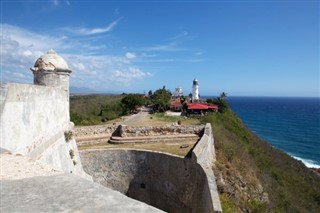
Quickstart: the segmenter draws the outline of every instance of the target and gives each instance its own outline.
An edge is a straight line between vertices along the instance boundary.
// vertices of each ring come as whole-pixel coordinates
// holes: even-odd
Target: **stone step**
[[[190,134],[186,135],[166,135],[156,136],[152,136],[128,137],[122,137],[112,136],[109,141],[109,143],[117,144],[132,143],[151,143],[170,142],[182,142],[186,140],[192,140],[197,141],[200,137],[197,135],[193,134]]]

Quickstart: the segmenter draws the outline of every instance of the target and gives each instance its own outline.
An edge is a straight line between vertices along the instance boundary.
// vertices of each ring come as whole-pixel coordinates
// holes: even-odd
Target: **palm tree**
[[[222,100],[226,98],[227,97],[227,93],[223,92],[220,94],[220,97]]]

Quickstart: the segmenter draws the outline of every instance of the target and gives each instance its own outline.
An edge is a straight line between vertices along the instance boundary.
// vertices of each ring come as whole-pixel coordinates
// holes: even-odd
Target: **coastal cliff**
[[[232,111],[228,111],[224,113],[218,113],[209,115],[203,118],[202,121],[211,123],[216,147],[216,162],[213,169],[216,176],[222,207],[224,212],[320,212],[320,180],[319,176],[309,169],[301,162],[296,160],[265,142],[260,139],[246,128],[239,118]]]

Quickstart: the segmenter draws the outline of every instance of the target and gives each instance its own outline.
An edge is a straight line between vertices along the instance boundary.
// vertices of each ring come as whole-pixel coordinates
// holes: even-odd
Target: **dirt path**
[[[148,112],[143,111],[136,114],[130,116],[125,120],[120,124],[122,124],[130,126],[133,125],[133,126],[137,124],[142,122],[149,114]]]

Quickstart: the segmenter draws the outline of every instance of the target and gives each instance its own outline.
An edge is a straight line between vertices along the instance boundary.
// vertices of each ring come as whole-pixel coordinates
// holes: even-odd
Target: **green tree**
[[[146,100],[145,99],[143,95],[139,94],[129,94],[127,95],[121,99],[121,103],[123,108],[123,112],[124,114],[130,112],[130,113],[137,109],[139,106],[143,106],[144,105]]]
[[[182,105],[182,110],[183,112],[187,111],[187,101],[186,97],[182,96],[180,98],[180,102]]]
[[[152,97],[153,93],[152,90],[149,90],[148,95],[150,97]]]
[[[227,97],[227,93],[223,92],[220,94],[220,99],[225,99]]]
[[[227,93],[223,92],[222,92],[219,97],[218,97],[214,99],[209,98],[205,100],[207,101],[205,102],[218,105],[219,109],[219,112],[223,113],[224,112],[229,109],[229,106],[225,99],[227,97]]]
[[[215,99],[213,99],[213,104],[219,105],[218,106],[218,111],[222,113],[228,110],[229,108],[228,104],[225,100],[220,97],[219,97]]]
[[[206,99],[206,102],[209,103],[209,104],[214,102],[214,99],[210,98]]]
[[[156,90],[153,94],[152,98],[152,102],[156,111],[158,111],[162,112],[168,110],[170,107],[171,92],[168,89],[167,91],[164,85],[162,89],[160,89]]]

